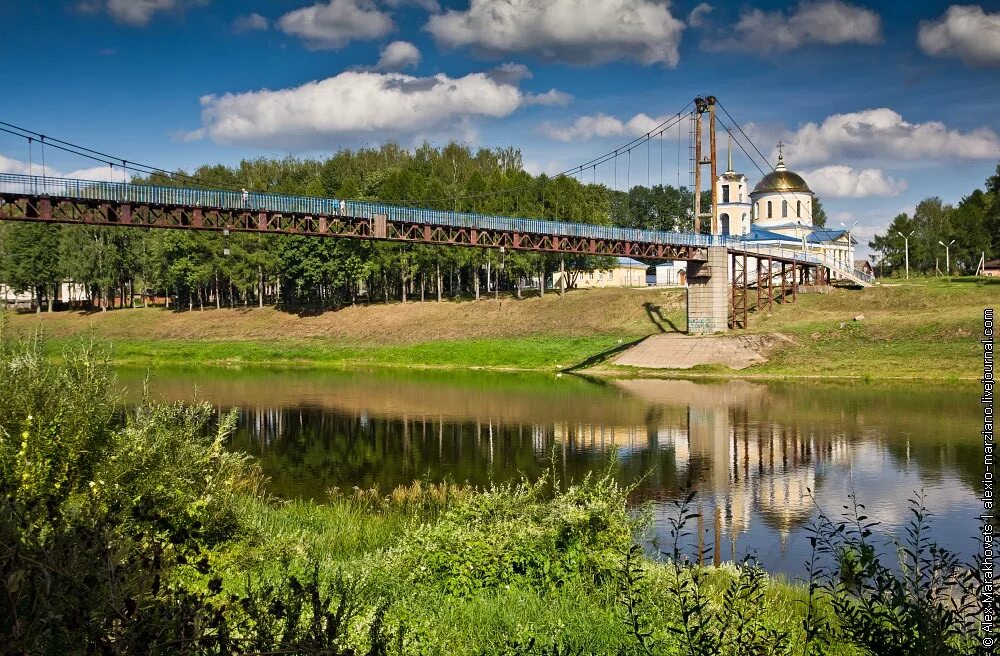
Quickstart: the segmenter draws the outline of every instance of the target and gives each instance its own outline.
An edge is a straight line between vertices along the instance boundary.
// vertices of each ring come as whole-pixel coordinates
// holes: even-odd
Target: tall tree
[[[814,195],[812,201],[812,219],[814,227],[825,227],[828,219],[826,212],[822,204],[820,197]]]
[[[44,224],[14,223],[6,226],[0,238],[0,264],[4,282],[17,292],[31,291],[36,298],[36,310],[40,312],[47,298],[49,311],[53,311],[58,288],[63,276],[59,255],[59,247],[61,226]]]

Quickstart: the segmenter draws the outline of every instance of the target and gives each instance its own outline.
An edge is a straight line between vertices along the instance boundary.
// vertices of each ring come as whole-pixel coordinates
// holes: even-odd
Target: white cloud
[[[554,89],[548,91],[540,94],[526,94],[526,102],[529,104],[564,107],[570,104],[573,98],[570,94]]]
[[[785,139],[788,143],[786,158],[790,165],[797,165],[833,162],[842,158],[916,160],[994,159],[1000,156],[1000,137],[992,129],[983,127],[966,132],[950,129],[941,122],[912,123],[905,121],[899,113],[887,108],[878,108],[849,113],[832,115],[819,124],[812,122],[805,124]]]
[[[425,27],[441,45],[449,47],[470,46],[487,55],[500,56],[512,53],[528,53],[545,59],[577,64],[591,64],[629,58],[647,64],[659,63],[675,66],[679,58],[678,49],[684,25],[670,14],[669,1],[647,0],[605,0],[598,2],[587,0],[471,0],[468,10],[451,10],[431,17]]]
[[[822,197],[839,198],[858,198],[874,196],[895,196],[903,192],[907,187],[906,181],[886,175],[882,170],[874,168],[861,169],[843,165],[830,165],[808,172],[802,172],[812,190]]]
[[[79,169],[65,173],[51,167],[43,168],[39,162],[32,162],[29,167],[29,163],[0,155],[0,173],[24,175],[34,175],[39,176],[44,175],[55,178],[68,178],[93,181],[112,181],[119,182],[123,181],[123,172],[121,167],[117,167],[112,171],[111,167],[104,165]]]
[[[958,56],[967,64],[975,66],[1000,66],[1000,12],[987,14],[982,7],[971,5],[952,5],[943,16],[935,21],[922,21],[919,26],[918,43],[922,51],[931,56]]]
[[[208,0],[81,0],[75,4],[76,10],[85,13],[94,14],[105,11],[117,22],[137,27],[147,26],[156,13],[163,13],[171,11],[181,11],[191,6],[207,4]]]
[[[543,123],[538,128],[539,133],[552,139],[568,142],[573,141],[579,141],[597,138],[630,136],[635,137],[641,136],[653,130],[669,118],[668,116],[658,117],[651,117],[644,113],[640,113],[625,121],[612,116],[600,113],[595,115],[578,117],[571,125],[561,126],[550,123]]]
[[[430,77],[416,77],[399,73],[379,73],[368,71],[346,71],[333,77],[292,88],[274,91],[267,90],[202,98],[202,128],[189,134],[189,138],[209,137],[217,142],[229,144],[239,143],[266,144],[291,149],[335,144],[336,140],[375,132],[381,140],[387,135],[404,135],[440,131],[468,133],[469,123],[472,119],[506,117],[534,100],[515,85],[498,82],[485,73],[473,73],[456,79],[440,74]]]
[[[533,75],[526,65],[508,62],[494,68],[486,72],[487,75],[499,83],[508,84],[516,84],[524,79],[531,79]]]
[[[421,61],[421,53],[414,44],[404,41],[395,41],[385,46],[381,51],[379,60],[375,68],[382,70],[399,70],[410,67],[415,67]]]
[[[881,18],[876,12],[838,0],[802,0],[791,13],[780,11],[767,12],[755,8],[744,11],[734,29],[736,34],[728,38],[703,40],[703,47],[709,50],[741,50],[759,52],[786,51],[810,44],[835,44],[850,43],[875,44],[882,40]]]
[[[701,27],[706,24],[705,17],[714,10],[710,3],[702,2],[692,9],[688,16],[687,21],[688,25],[692,27]]]
[[[394,8],[408,6],[410,5],[418,7],[432,13],[437,13],[441,11],[440,4],[435,0],[383,0],[385,5]]]
[[[251,14],[237,17],[233,23],[233,30],[239,33],[267,30],[270,24],[269,20],[265,17],[257,13],[251,13]]]
[[[143,26],[149,23],[152,17],[156,12],[169,10],[174,8],[176,4],[175,0],[107,0],[107,12],[118,21],[124,23],[137,26]]]
[[[326,3],[322,3],[292,11],[282,16],[277,22],[277,27],[287,34],[301,38],[310,49],[337,49],[345,46],[349,41],[380,38],[388,34],[396,28],[390,15],[382,11],[370,0],[331,0]]]

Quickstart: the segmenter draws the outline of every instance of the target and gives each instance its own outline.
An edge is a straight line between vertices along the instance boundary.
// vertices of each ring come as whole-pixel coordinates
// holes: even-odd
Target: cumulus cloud
[[[974,66],[1000,66],[1000,12],[986,13],[982,7],[971,5],[952,5],[940,19],[929,21],[922,21],[919,26],[918,43],[922,51],[931,56],[958,56],[964,63]]]
[[[326,3],[321,3],[295,10],[284,15],[277,21],[277,27],[285,33],[302,39],[307,47],[313,49],[336,49],[344,47],[349,41],[380,38],[388,34],[396,28],[390,14],[379,9],[371,0],[331,0]]]
[[[237,17],[233,23],[233,30],[239,33],[267,30],[270,24],[267,18],[257,13],[250,13],[252,14]]]
[[[538,128],[538,132],[552,139],[566,142],[586,140],[596,138],[629,136],[636,137],[644,135],[662,124],[668,117],[651,117],[644,113],[640,113],[627,120],[623,120],[601,113],[594,115],[578,117],[571,125],[558,125],[551,123],[543,123]]]
[[[785,152],[790,164],[828,163],[845,157],[860,158],[884,158],[904,160],[930,159],[934,160],[971,159],[991,159],[1000,157],[1000,137],[992,129],[983,127],[965,132],[949,128],[940,122],[909,123],[899,113],[887,108],[878,108],[857,112],[832,115],[819,124],[812,122],[804,124],[794,133],[786,137],[788,147]]]
[[[205,4],[208,0],[82,0],[75,5],[77,10],[86,13],[98,13],[105,10],[116,22],[138,27],[146,26],[156,13],[181,10],[193,5]]]
[[[404,41],[395,41],[385,46],[381,51],[379,60],[376,66],[377,69],[384,70],[399,70],[410,67],[415,67],[421,61],[421,55],[419,50],[414,44]]]
[[[499,83],[506,84],[516,84],[522,80],[534,77],[526,65],[509,62],[496,67],[486,72],[489,77]]]
[[[540,94],[526,94],[526,103],[529,104],[564,107],[570,104],[573,98],[570,94],[554,89],[548,91]]]
[[[502,56],[513,53],[528,53],[543,59],[578,64],[593,64],[628,58],[647,64],[660,63],[674,67],[679,59],[678,49],[684,25],[670,14],[669,2],[653,0],[604,0],[598,3],[587,0],[471,0],[468,10],[450,10],[431,17],[425,27],[441,45],[448,47],[469,46],[488,56]]]
[[[832,45],[846,43],[876,44],[882,41],[882,27],[881,18],[876,12],[838,0],[803,0],[789,13],[778,11],[768,12],[755,8],[744,11],[736,25],[732,36],[703,41],[703,46],[709,50],[741,50],[758,52],[787,51],[815,43]]]
[[[217,142],[229,144],[247,143],[293,149],[331,144],[337,140],[377,132],[379,137],[456,130],[466,132],[472,119],[504,117],[537,100],[521,91],[516,85],[500,83],[484,73],[473,73],[456,79],[440,74],[430,77],[417,77],[396,72],[346,71],[333,77],[292,88],[274,91],[266,90],[202,98],[202,128],[189,134],[188,138],[208,137]]]
[[[860,169],[842,165],[830,165],[803,174],[813,191],[822,197],[843,198],[858,198],[874,196],[896,196],[907,188],[907,182],[887,175],[880,169],[872,168]]]
[[[44,175],[57,178],[68,178],[93,181],[110,181],[121,182],[123,178],[123,171],[119,166],[112,170],[107,164],[93,167],[78,169],[66,173],[48,166],[44,171]],[[29,167],[29,163],[0,155],[0,173],[24,175],[43,175],[43,168],[39,162],[32,162]]]

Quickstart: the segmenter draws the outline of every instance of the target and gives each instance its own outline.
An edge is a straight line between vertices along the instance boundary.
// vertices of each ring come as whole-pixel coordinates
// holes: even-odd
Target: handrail
[[[706,247],[718,244],[720,238],[692,233],[651,230],[555,221],[537,218],[517,218],[499,215],[412,208],[376,202],[252,192],[239,192],[82,180],[13,174],[0,174],[0,191],[72,199],[184,206],[197,206],[214,209],[258,211],[366,218],[382,215],[393,221],[562,236],[615,240],[667,245],[701,246]]]
[[[547,235],[634,242],[675,246],[723,246],[731,251],[824,266],[864,283],[872,283],[873,277],[861,271],[809,253],[758,244],[751,245],[739,238],[673,231],[663,231],[555,221],[537,218],[518,218],[499,215],[413,208],[375,202],[254,192],[242,192],[85,180],[16,174],[0,174],[0,192],[82,200],[197,207],[224,210],[266,211],[276,213],[355,217],[370,219],[377,215],[384,215],[392,221]]]

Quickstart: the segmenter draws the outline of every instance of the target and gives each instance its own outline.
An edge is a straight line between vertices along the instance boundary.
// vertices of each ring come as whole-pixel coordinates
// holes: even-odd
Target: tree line
[[[89,226],[11,223],[0,226],[0,283],[17,292],[32,292],[37,309],[72,303],[82,307],[108,309],[159,300],[174,308],[230,307],[272,304],[287,307],[335,308],[360,302],[474,297],[503,290],[520,296],[529,285],[545,293],[544,281],[556,270],[592,271],[613,266],[614,258],[511,252],[471,248],[239,233],[224,236],[219,233]],[[377,148],[341,151],[324,160],[294,158],[244,160],[237,166],[202,166],[192,173],[133,178],[133,182],[173,186],[192,186],[187,176],[197,178],[200,185],[288,194],[379,201],[439,209],[543,218],[550,220],[666,230],[691,230],[692,191],[667,185],[636,186],[625,192],[566,176],[532,175],[524,170],[520,152],[514,148],[476,149],[453,143],[439,149],[426,144],[411,151],[390,143]],[[72,297],[56,299],[61,281],[74,281]]]
[[[869,247],[877,254],[883,275],[902,274],[906,266],[906,242],[909,238],[909,268],[914,272],[924,274],[974,274],[983,256],[987,261],[1000,255],[1000,164],[995,173],[985,181],[985,189],[976,189],[955,205],[944,203],[940,197],[926,198],[917,205],[912,215],[901,213],[896,216],[883,234],[877,234],[869,243]]]

